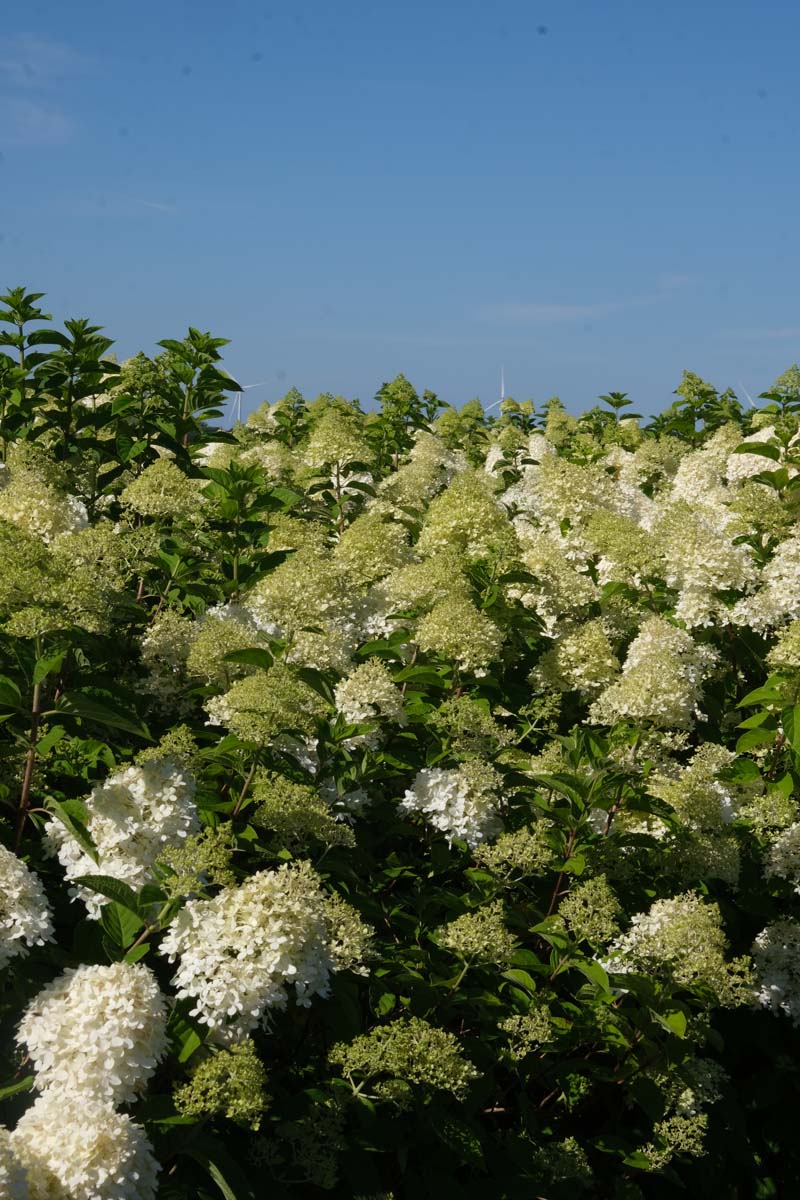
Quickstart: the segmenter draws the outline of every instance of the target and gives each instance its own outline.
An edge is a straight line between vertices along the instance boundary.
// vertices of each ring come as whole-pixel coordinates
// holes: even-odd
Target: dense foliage
[[[196,331],[118,366],[100,329],[78,319],[56,331],[34,295],[16,289],[0,299],[0,762],[0,1193],[35,1200],[345,1197],[730,1197],[790,1195],[800,1176],[794,1117],[800,1067],[800,808],[797,795],[800,743],[800,370],[791,368],[753,410],[687,372],[670,409],[649,422],[627,414],[628,397],[614,392],[578,419],[557,401],[448,408],[399,377],[381,388],[373,412],[327,393],[308,403],[296,390],[225,431],[222,406],[238,389],[220,365],[224,340]]]

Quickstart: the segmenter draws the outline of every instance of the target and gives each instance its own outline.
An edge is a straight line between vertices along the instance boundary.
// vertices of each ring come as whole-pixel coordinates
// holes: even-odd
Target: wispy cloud
[[[408,346],[436,350],[460,350],[478,346],[495,349],[499,347],[524,349],[530,347],[526,339],[509,339],[505,337],[478,338],[471,336],[452,336],[402,330],[374,329],[311,328],[295,330],[286,335],[286,340],[324,342],[338,344],[355,344],[375,346]]]
[[[21,146],[49,146],[66,144],[72,136],[75,127],[70,117],[58,107],[37,101],[13,97],[4,99],[0,96],[0,144],[10,147]]]
[[[40,90],[63,82],[83,70],[86,64],[84,56],[64,42],[58,42],[31,34],[0,35],[0,83],[10,88],[33,88]]]
[[[665,275],[660,277],[651,291],[633,296],[601,300],[588,303],[565,303],[544,301],[522,302],[503,302],[486,306],[480,310],[478,317],[481,321],[516,324],[541,324],[574,323],[605,318],[618,312],[647,307],[666,300],[674,292],[699,282],[696,277],[685,275]]]
[[[716,336],[724,340],[733,340],[753,342],[786,341],[800,341],[800,326],[794,327],[750,328],[735,330],[728,330],[720,331]]]
[[[178,207],[173,203],[156,201],[133,197],[120,197],[120,199],[126,200],[132,205],[141,207],[168,215],[174,215],[178,213]]]
[[[75,122],[58,102],[58,92],[62,85],[85,69],[87,61],[79,52],[67,44],[31,34],[0,34],[0,144],[7,147],[24,146],[51,146],[64,144],[70,140],[75,130]]]
[[[481,320],[520,324],[537,323],[565,323],[602,318],[633,304],[629,301],[605,301],[591,304],[567,304],[544,302],[500,303],[483,308],[479,315]]]
[[[86,60],[76,49],[64,43],[31,34],[0,35],[0,81],[4,86],[19,89],[44,89],[53,86],[82,71],[86,65]]]
[[[167,217],[176,216],[179,212],[178,206],[170,200],[156,200],[111,192],[86,196],[74,197],[66,203],[69,210],[74,216],[96,218],[122,218],[141,217],[144,212],[152,212]]]

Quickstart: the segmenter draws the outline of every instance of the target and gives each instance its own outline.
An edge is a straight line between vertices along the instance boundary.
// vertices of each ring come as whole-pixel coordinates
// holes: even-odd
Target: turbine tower
[[[504,369],[502,365],[501,367],[500,395],[500,403],[501,405],[505,398],[504,373]]]

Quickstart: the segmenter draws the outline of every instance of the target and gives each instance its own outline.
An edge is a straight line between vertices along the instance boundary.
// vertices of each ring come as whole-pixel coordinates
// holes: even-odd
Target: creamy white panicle
[[[31,946],[43,944],[52,939],[53,931],[50,909],[39,877],[32,871],[11,851],[0,845],[0,970],[4,967],[10,959],[26,952]]]
[[[318,876],[307,862],[297,862],[255,874],[237,887],[227,887],[211,900],[190,900],[169,926],[160,948],[171,961],[180,960],[173,981],[180,999],[188,997],[196,1002],[191,1014],[213,1029],[218,1039],[227,1043],[241,1040],[259,1024],[271,1008],[283,1009],[287,1002],[287,986],[293,985],[297,1001],[307,1007],[313,995],[327,996],[332,965],[324,894]]]
[[[83,1096],[74,1096],[57,1089],[47,1089],[24,1114],[11,1137],[13,1150],[27,1172],[29,1200],[155,1200],[159,1167],[144,1131],[127,1115],[116,1112],[109,1103]]]
[[[800,923],[790,919],[774,921],[758,935],[752,948],[757,977],[755,998],[763,1007],[787,1014],[796,1025],[800,1023]]]
[[[433,768],[420,771],[400,802],[400,808],[405,811],[422,813],[429,824],[443,833],[449,841],[460,838],[471,848],[502,831],[502,825],[497,809],[501,778],[493,767],[474,758],[451,769]]]
[[[95,788],[85,802],[88,813],[86,826],[98,852],[99,862],[94,861],[60,822],[52,819],[46,826],[47,843],[63,865],[68,880],[98,872],[122,881],[137,890],[150,880],[153,866],[166,846],[177,844],[199,829],[192,777],[171,756],[128,767],[116,773]],[[83,901],[91,918],[98,919],[107,900],[101,895],[77,884],[72,893]]]
[[[778,627],[800,615],[800,536],[794,535],[781,542],[771,559],[761,571],[759,581],[760,585],[753,595],[743,597],[732,608],[732,619],[735,624],[749,626],[760,632]]]
[[[5,1200],[30,1200],[30,1193],[27,1180],[27,1173],[19,1160],[14,1148],[11,1135],[7,1129],[0,1127],[0,1196]]]
[[[166,1003],[152,972],[146,965],[117,963],[106,966],[86,965],[67,970],[38,993],[24,1014],[15,1040],[26,1048],[36,1073],[35,1086],[41,1090],[57,1088],[66,1095],[88,1096],[117,1104],[132,1101],[152,1075],[166,1051]]]
[[[647,721],[661,728],[689,728],[696,716],[704,682],[716,662],[717,655],[710,647],[696,643],[688,633],[659,616],[650,616],[645,621],[629,649],[620,677],[601,693],[590,710],[590,719],[601,724],[612,724],[619,720]]]

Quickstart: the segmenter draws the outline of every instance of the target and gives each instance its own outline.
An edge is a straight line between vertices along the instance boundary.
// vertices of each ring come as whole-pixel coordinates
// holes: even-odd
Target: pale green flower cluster
[[[378,510],[370,510],[355,518],[342,532],[333,550],[333,562],[356,587],[365,587],[412,561],[413,557],[407,528],[397,520],[387,520]]]
[[[500,657],[504,638],[501,629],[467,598],[453,596],[439,602],[418,622],[414,635],[415,642],[424,652],[453,661],[459,670],[485,676],[490,666]]]
[[[733,786],[721,781],[717,776],[734,761],[735,754],[723,747],[709,742],[702,745],[696,750],[687,766],[680,768],[671,776],[657,772],[648,779],[647,787],[650,794],[663,800],[671,806],[686,825],[699,830],[720,830],[735,818],[740,798]]]
[[[563,618],[576,617],[589,605],[598,598],[598,590],[591,578],[580,570],[581,559],[574,560],[569,556],[568,548],[557,533],[550,533],[526,522],[518,521],[516,525],[521,547],[520,556],[523,565],[533,578],[528,582],[516,582],[506,585],[506,593],[511,600],[517,600],[538,614],[548,635],[553,636]]]
[[[336,709],[349,724],[373,723],[383,720],[404,724],[404,706],[402,693],[384,662],[377,658],[372,658],[358,666],[338,684],[335,690]]]
[[[235,882],[235,876],[231,867],[235,845],[235,839],[230,821],[218,826],[207,826],[197,833],[191,835],[183,841],[166,848],[155,864],[161,886],[170,897],[191,896],[208,886],[232,886]]]
[[[331,467],[337,472],[342,470],[349,464],[355,462],[368,463],[372,457],[372,452],[368,442],[360,431],[354,416],[338,408],[331,407],[326,409],[315,423],[305,450],[305,461],[313,468]]]
[[[381,587],[381,591],[387,611],[428,609],[437,603],[449,598],[469,598],[469,585],[463,569],[463,559],[456,549],[448,546],[433,556],[400,568],[390,574]]]
[[[473,964],[494,964],[500,966],[508,965],[516,945],[516,939],[506,926],[503,901],[495,900],[459,917],[436,930],[435,935],[438,944],[466,962]]]
[[[655,901],[647,913],[638,913],[633,916],[630,929],[610,945],[606,969],[617,974],[632,972],[660,975],[680,986],[691,987],[699,985],[708,988],[723,1007],[745,1004],[749,998],[750,976],[749,961],[745,956],[728,961],[726,956],[727,942],[718,904],[705,902],[698,894],[688,893]]]
[[[489,756],[493,750],[508,745],[512,736],[491,714],[488,702],[474,699],[467,694],[450,697],[429,714],[429,724],[443,739],[447,739],[454,755],[460,758]]]
[[[0,613],[6,617],[2,628],[13,637],[32,638],[76,626],[93,633],[104,633],[109,628],[118,594],[127,574],[125,543],[106,522],[74,532],[65,532],[48,544],[40,537],[9,521],[0,519],[0,556],[4,569],[0,585]]]
[[[10,450],[6,465],[0,465],[0,519],[17,526],[23,531],[47,544],[51,544],[61,537],[82,530],[88,524],[88,514],[82,502],[68,493],[57,469],[34,447],[22,442],[14,445]]]
[[[301,679],[290,667],[277,663],[267,671],[261,671],[238,680],[227,692],[206,702],[206,708],[211,724],[223,724],[240,738],[261,745],[271,745],[281,733],[309,736],[313,733],[316,719],[325,714],[325,705],[318,693]]]
[[[628,650],[621,676],[601,693],[590,709],[591,720],[603,724],[612,724],[621,720],[644,721],[663,728],[689,728],[698,714],[703,685],[717,660],[716,653],[709,647],[697,644],[688,633],[658,616],[647,617]]]
[[[418,552],[424,555],[432,555],[446,547],[455,547],[470,562],[492,559],[511,560],[518,554],[515,533],[485,474],[468,469],[456,476],[444,491],[432,501],[425,515],[417,547]]]
[[[531,674],[531,681],[539,691],[578,691],[582,696],[593,697],[611,684],[620,670],[620,663],[615,653],[603,617],[570,628],[568,624],[557,638],[552,649],[544,653]]]
[[[660,1170],[676,1156],[701,1157],[706,1152],[706,1137],[709,1123],[708,1116],[702,1112],[690,1115],[674,1114],[656,1123],[653,1131],[655,1140],[646,1144],[641,1151],[649,1161],[651,1170]]]
[[[285,776],[259,769],[253,782],[252,795],[256,806],[252,812],[251,819],[257,825],[273,832],[278,840],[291,847],[303,847],[310,837],[330,845],[354,846],[356,840],[348,823],[338,819],[325,799],[311,786],[294,782]]]
[[[189,478],[170,458],[162,457],[143,470],[141,474],[123,490],[120,497],[123,504],[138,515],[151,518],[193,523],[199,520],[204,499],[202,492],[203,480]]]
[[[549,836],[553,827],[547,819],[541,819],[531,825],[512,832],[503,833],[495,842],[476,846],[474,857],[477,863],[502,879],[508,880],[518,876],[535,878],[549,871],[556,859],[556,853],[550,843]]]
[[[722,592],[749,592],[756,583],[757,573],[751,549],[747,544],[737,544],[728,526],[727,514],[721,521],[719,512],[693,502],[682,500],[666,508],[654,531],[664,555],[664,576],[668,585],[679,592],[674,614],[689,628],[729,623],[730,610],[718,595]]]
[[[573,885],[561,900],[558,911],[576,941],[587,941],[597,945],[605,945],[620,931],[619,921],[623,910],[618,898],[605,876],[601,874]]]
[[[247,649],[257,649],[264,644],[255,623],[246,611],[239,606],[231,604],[208,610],[199,622],[194,623],[194,635],[186,660],[187,675],[201,678],[207,684],[224,689],[229,688],[238,677],[252,669],[240,663],[224,660],[227,654]]]
[[[584,536],[587,544],[598,557],[598,575],[602,583],[622,581],[636,588],[644,587],[645,581],[664,575],[664,560],[659,543],[650,531],[642,527],[629,517],[606,509],[598,509],[589,518]]]
[[[774,644],[767,655],[767,662],[770,668],[775,671],[788,671],[793,672],[800,671],[800,620],[796,619],[780,631]]]
[[[184,1116],[193,1117],[223,1116],[234,1123],[255,1131],[260,1128],[262,1117],[268,1103],[266,1091],[266,1072],[251,1039],[246,1039],[232,1047],[216,1049],[194,1069],[190,1081],[176,1088],[174,1095],[177,1110]]]
[[[508,1036],[507,1052],[512,1059],[519,1061],[539,1050],[542,1046],[555,1040],[557,1031],[547,1004],[543,1002],[537,1002],[526,1013],[513,1015],[503,1020],[499,1026]]]
[[[436,435],[425,430],[418,432],[407,462],[400,465],[379,484],[377,507],[395,511],[400,516],[407,509],[417,512],[438,492],[450,482],[457,472],[466,468],[466,460],[461,453],[450,451]]]
[[[341,1070],[343,1075],[355,1085],[356,1079],[369,1086],[377,1097],[392,1100],[405,1100],[405,1090],[391,1087],[395,1081],[412,1087],[417,1086],[446,1091],[463,1100],[471,1083],[479,1073],[465,1057],[458,1041],[452,1033],[435,1027],[419,1017],[402,1017],[387,1025],[379,1026],[349,1043],[337,1043],[329,1053],[329,1062]]]

